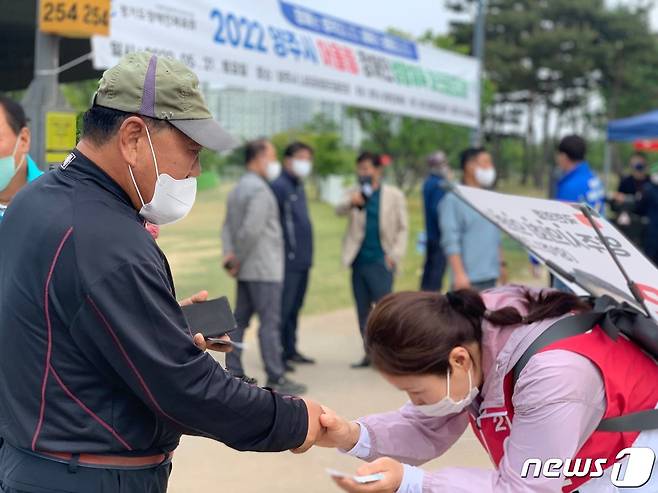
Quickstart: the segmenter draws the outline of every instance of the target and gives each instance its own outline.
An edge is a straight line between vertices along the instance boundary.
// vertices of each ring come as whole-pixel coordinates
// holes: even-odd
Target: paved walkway
[[[360,461],[327,449],[313,449],[299,457],[288,452],[273,454],[240,453],[212,440],[185,436],[176,453],[170,487],[170,493],[207,492],[242,493],[286,493],[290,492],[311,493],[327,493],[340,491],[326,475],[323,469],[330,467],[350,472],[355,470]],[[309,395],[332,408],[347,418],[354,418],[370,413],[395,409],[406,401],[406,396],[390,386],[373,370],[351,370],[348,365],[360,358],[361,352],[355,314],[350,308],[328,314],[307,317],[302,320],[300,350],[317,359],[318,365],[302,367],[291,376],[309,386]],[[427,465],[427,469],[449,466],[491,467],[490,461],[469,429],[456,445],[441,458]],[[251,328],[246,338],[251,348],[244,354],[247,373],[264,382],[265,377],[262,369],[255,339],[255,329]]]

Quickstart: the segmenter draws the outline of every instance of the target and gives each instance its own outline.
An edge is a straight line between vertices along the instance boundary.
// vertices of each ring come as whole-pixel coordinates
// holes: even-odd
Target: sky
[[[385,0],[331,0],[329,8],[326,0],[297,0],[297,3],[325,13],[331,13],[335,16],[374,28],[384,30],[390,27],[395,27],[411,34],[418,36],[430,29],[436,32],[445,33],[454,14],[446,9],[444,0],[405,0],[401,1]],[[658,6],[654,6],[651,15],[651,24],[654,31],[658,31]],[[606,0],[610,5],[621,4],[635,4],[634,0]]]

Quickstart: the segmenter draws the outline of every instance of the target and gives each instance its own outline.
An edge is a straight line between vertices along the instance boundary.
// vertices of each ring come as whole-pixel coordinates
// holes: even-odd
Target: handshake
[[[303,444],[296,449],[292,450],[293,453],[302,453],[314,446],[342,449],[348,451],[355,447],[359,440],[361,433],[360,425],[355,422],[350,422],[339,416],[332,410],[309,399],[304,399],[308,410],[309,422],[307,438]],[[342,489],[349,493],[395,493],[400,487],[404,474],[404,465],[397,460],[387,457],[381,457],[358,468],[356,472],[357,476],[381,475],[375,482],[363,483],[357,482],[355,477],[339,476],[333,477],[334,482]]]
[[[303,398],[307,408],[308,414],[308,427],[307,438],[301,446],[291,451],[294,453],[303,453],[315,446],[348,450],[352,449],[358,442],[360,434],[360,425],[354,422],[350,422],[339,416],[332,410],[310,399]]]

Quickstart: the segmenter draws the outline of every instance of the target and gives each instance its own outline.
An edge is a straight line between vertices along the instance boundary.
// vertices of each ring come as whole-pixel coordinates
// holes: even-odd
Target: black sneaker
[[[370,367],[370,361],[368,357],[364,357],[362,360],[349,366],[353,369],[361,369]]]
[[[288,358],[288,361],[298,364],[315,364],[315,360],[312,359],[305,356],[300,353],[296,352],[292,357]]]
[[[266,387],[268,387],[274,391],[281,394],[294,396],[303,394],[307,392],[307,387],[303,384],[297,383],[291,380],[284,376],[283,376],[275,380],[268,379]]]

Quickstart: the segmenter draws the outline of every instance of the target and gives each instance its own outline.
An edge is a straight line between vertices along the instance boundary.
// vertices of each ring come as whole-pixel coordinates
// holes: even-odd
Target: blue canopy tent
[[[640,139],[647,139],[658,138],[658,110],[654,110],[649,112],[634,116],[616,120],[610,121],[607,126],[607,140],[605,148],[604,171],[604,180],[607,189],[611,167],[611,161],[610,142],[617,141],[632,141]]]
[[[641,139],[658,138],[658,110],[649,112],[631,117],[610,121],[607,127],[607,141],[631,141]]]

